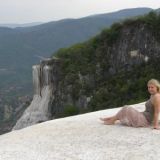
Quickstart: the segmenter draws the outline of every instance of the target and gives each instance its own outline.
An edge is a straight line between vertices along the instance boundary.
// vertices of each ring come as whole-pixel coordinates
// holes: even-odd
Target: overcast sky
[[[90,15],[105,13],[116,11],[122,9],[128,8],[143,7],[147,7],[155,9],[160,8],[160,0],[0,0],[0,23],[20,23],[41,22],[45,22],[63,19],[66,18],[78,18]]]

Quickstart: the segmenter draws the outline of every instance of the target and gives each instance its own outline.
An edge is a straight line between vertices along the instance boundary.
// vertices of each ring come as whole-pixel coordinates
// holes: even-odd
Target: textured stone
[[[135,128],[123,126],[118,122],[114,125],[104,125],[99,121],[99,117],[109,116],[115,114],[120,108],[111,109],[94,112],[81,115],[48,121],[43,123],[31,126],[17,131],[13,131],[4,135],[0,135],[0,160],[118,160],[156,160],[160,158],[160,130],[153,130],[152,127],[146,128]],[[139,104],[133,106],[140,111],[144,110],[144,103]]]

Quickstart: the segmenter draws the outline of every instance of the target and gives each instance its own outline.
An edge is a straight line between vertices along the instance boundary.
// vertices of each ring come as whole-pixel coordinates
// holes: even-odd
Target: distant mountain
[[[27,84],[31,83],[31,71],[32,65],[38,63],[41,57],[47,57],[60,48],[67,47],[78,42],[84,41],[97,34],[104,28],[109,26],[115,22],[120,21],[127,17],[132,17],[148,13],[153,9],[149,8],[134,8],[132,9],[127,9],[116,12],[104,14],[90,16],[78,19],[66,19],[58,21],[55,21],[35,26],[27,27],[20,27],[14,28],[0,27],[0,87],[3,88],[7,86],[14,85],[18,85],[18,86],[23,84],[27,85]]]
[[[125,9],[115,12],[113,12],[105,14],[100,14],[89,16],[87,17],[99,17],[103,18],[102,17],[106,18],[106,17],[110,18],[108,17],[113,18],[118,18],[116,17],[122,18],[124,18],[122,19],[134,16],[140,15],[152,10],[151,8],[134,8],[132,9]]]
[[[11,28],[22,27],[27,27],[39,25],[43,23],[44,22],[35,22],[31,23],[27,23],[21,24],[12,23],[8,23],[0,24],[0,27],[7,27]]]

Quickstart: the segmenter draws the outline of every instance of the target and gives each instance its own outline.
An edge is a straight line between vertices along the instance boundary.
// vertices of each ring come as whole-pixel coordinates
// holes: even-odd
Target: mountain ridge
[[[39,25],[43,23],[44,22],[33,22],[29,23],[0,23],[0,27],[7,27],[12,28],[23,27],[27,27]]]
[[[60,48],[66,47],[70,45],[75,43],[84,41],[98,33],[105,27],[106,27],[119,19],[119,18],[115,19],[110,22],[107,22],[107,18],[106,20],[102,18],[102,19],[97,20],[92,18],[85,18],[77,19],[63,20],[55,22],[51,22],[33,27],[18,28],[9,30],[9,28],[6,28],[5,34],[4,31],[5,27],[0,34],[1,35],[0,40],[1,45],[0,48],[0,64],[1,64],[0,68],[2,67],[7,68],[8,66],[16,70],[18,67],[18,65],[21,65],[29,71],[30,70],[28,66],[30,66],[36,63],[40,60],[34,56],[37,55],[45,57],[46,57],[50,56],[53,52]],[[13,59],[18,58],[18,57],[22,57],[20,59],[17,59],[17,63],[10,63],[9,59]],[[151,9],[146,9],[144,13],[151,11],[149,10]],[[23,59],[27,60],[28,64],[24,61]],[[63,27],[65,23],[66,27]],[[9,33],[6,33],[8,29]],[[62,38],[59,38],[61,34]],[[1,30],[3,28],[0,28],[0,32]],[[138,9],[140,11],[141,9],[142,8]],[[19,62],[23,62],[22,64]],[[138,13],[137,11],[136,16]],[[134,15],[132,16],[135,16],[135,12]],[[48,27],[48,29],[45,28]],[[132,8],[131,11],[132,13]],[[133,11],[134,13],[134,8]]]

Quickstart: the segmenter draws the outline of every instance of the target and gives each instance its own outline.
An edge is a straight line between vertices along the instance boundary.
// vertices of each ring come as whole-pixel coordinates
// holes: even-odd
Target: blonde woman
[[[121,124],[134,127],[146,127],[152,124],[153,122],[153,128],[155,129],[159,129],[158,119],[160,110],[160,83],[159,81],[155,79],[152,79],[147,82],[148,91],[150,94],[150,98],[145,104],[145,110],[144,112],[140,112],[135,109],[131,107],[126,106],[121,109],[117,114],[111,117],[103,118],[99,118],[107,125],[113,125],[118,119],[121,123]]]

